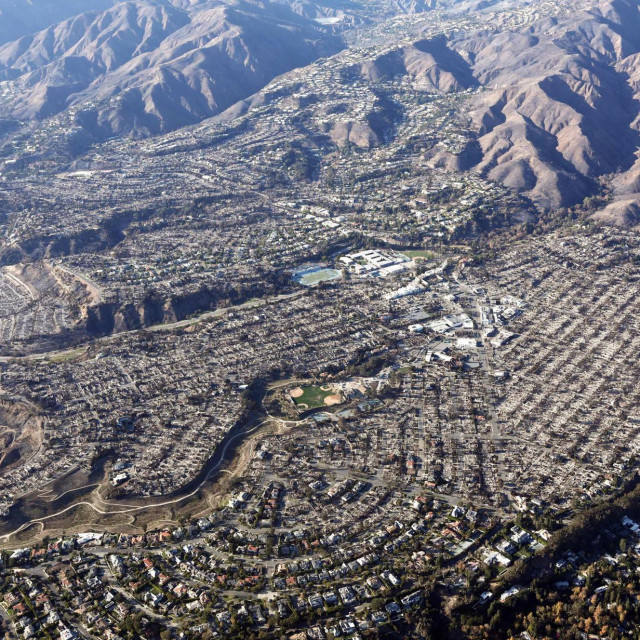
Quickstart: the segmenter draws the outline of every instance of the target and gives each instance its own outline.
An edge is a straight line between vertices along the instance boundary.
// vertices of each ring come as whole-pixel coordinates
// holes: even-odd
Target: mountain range
[[[53,3],[49,0],[0,0],[0,45],[14,40],[22,36],[37,32],[61,21],[88,11],[103,11],[113,5],[115,0],[57,0]]]
[[[479,21],[475,27],[472,18],[501,3],[481,2],[454,3],[451,10],[468,18],[471,26],[434,37],[418,37],[356,60],[350,54],[347,71],[374,87],[379,104],[388,105],[379,86],[403,77],[418,92],[465,94],[459,115],[466,119],[473,134],[463,162],[440,148],[434,162],[477,172],[528,197],[541,208],[571,207],[606,187],[612,195],[612,202],[596,218],[625,225],[640,222],[640,8],[634,0],[610,0],[576,4],[574,9],[522,24]],[[353,0],[206,1],[200,0],[62,0],[54,5],[43,0],[0,0],[0,85],[6,88],[0,108],[0,118],[20,126],[60,114],[70,114],[93,141],[119,135],[149,136],[169,131],[224,113],[234,115],[233,105],[242,105],[277,76],[348,48],[345,32],[354,25],[375,21],[378,3]],[[337,147],[354,140],[365,148],[385,143],[385,133],[347,122],[329,133]],[[401,14],[429,11],[440,3],[423,0],[396,0],[394,10]]]
[[[362,74],[373,81],[391,77],[406,76],[414,89],[449,93],[473,89],[475,94],[463,103],[460,115],[467,117],[475,137],[472,170],[523,194],[545,210],[573,206],[604,188],[609,188],[614,200],[595,218],[622,224],[638,224],[640,207],[640,6],[632,0],[597,2],[563,16],[542,18],[523,27],[494,26],[429,41],[418,41],[361,63]]]
[[[485,90],[478,99],[471,114],[478,135],[483,157],[478,169],[490,177],[506,185],[528,193],[541,205],[555,207],[575,204],[596,189],[596,180],[608,174],[632,170],[640,141],[639,118],[639,85],[632,77],[640,46],[640,13],[637,3],[624,0],[616,0],[563,19],[542,20],[521,31],[492,34],[478,34],[454,44],[469,61],[474,75]]]
[[[243,2],[187,4],[143,0],[132,2],[119,2],[103,11],[88,12],[69,18],[36,33],[24,36],[0,47],[0,80],[12,81],[13,95],[4,105],[5,115],[21,121],[48,117],[73,107],[84,108],[84,123],[101,137],[127,133],[147,135],[177,128],[212,116],[260,89],[273,78],[295,67],[306,65],[321,56],[333,54],[343,47],[342,41],[316,22],[300,16],[284,5]]]

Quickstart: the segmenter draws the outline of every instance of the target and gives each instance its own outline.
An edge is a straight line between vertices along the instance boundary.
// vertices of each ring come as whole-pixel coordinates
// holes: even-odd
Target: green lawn
[[[325,399],[334,393],[332,389],[323,389],[318,386],[304,386],[300,388],[303,390],[303,394],[297,398],[293,398],[295,404],[304,410],[325,407]]]
[[[86,353],[87,349],[86,347],[82,347],[77,349],[58,353],[47,358],[47,361],[53,363],[63,363],[68,362],[74,360],[78,358]]]
[[[412,250],[408,251],[403,251],[403,255],[413,259],[416,258],[427,259],[433,259],[437,256],[435,253],[429,250]]]

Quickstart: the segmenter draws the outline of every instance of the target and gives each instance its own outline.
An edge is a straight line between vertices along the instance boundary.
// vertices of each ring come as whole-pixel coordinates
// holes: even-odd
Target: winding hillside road
[[[145,505],[107,510],[102,509],[87,501],[80,501],[55,513],[28,521],[15,530],[0,536],[0,540],[6,540],[34,524],[41,523],[60,516],[77,508],[83,504],[101,515],[114,515],[140,512],[147,509],[173,505],[195,496],[219,469],[225,462],[226,454],[229,448],[236,440],[245,438],[260,429],[266,424],[275,422],[270,417],[247,431],[243,431],[228,439],[220,451],[213,454],[220,458],[211,468],[205,477],[191,492],[179,497],[161,502],[156,502]],[[120,507],[111,503],[104,503],[108,506]]]

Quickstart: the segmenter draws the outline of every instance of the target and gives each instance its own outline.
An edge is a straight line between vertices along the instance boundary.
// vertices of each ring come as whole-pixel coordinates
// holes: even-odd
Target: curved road
[[[269,422],[273,422],[272,418],[263,421],[248,431],[237,434],[228,440],[221,451],[221,458],[209,471],[205,477],[201,482],[193,491],[178,498],[158,503],[133,507],[129,507],[111,511],[105,511],[86,501],[78,502],[60,511],[41,518],[37,518],[25,523],[15,530],[4,535],[0,536],[0,540],[5,540],[36,523],[42,523],[47,520],[57,517],[74,509],[81,505],[87,506],[102,515],[113,515],[143,511],[150,508],[154,508],[176,504],[194,496],[210,479],[213,474],[217,472],[224,463],[227,450],[232,443],[239,438],[243,438],[253,433]],[[104,503],[108,506],[120,506],[109,503]]]

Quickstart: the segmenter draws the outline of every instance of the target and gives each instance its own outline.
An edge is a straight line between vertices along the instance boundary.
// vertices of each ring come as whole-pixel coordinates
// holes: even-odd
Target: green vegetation
[[[318,161],[311,151],[300,145],[295,143],[287,142],[285,146],[281,160],[281,169],[287,171],[290,177],[297,181],[303,180],[306,181],[312,180],[318,169]]]
[[[82,347],[77,349],[66,351],[61,352],[57,354],[51,356],[46,359],[50,362],[58,364],[61,363],[70,362],[86,354],[88,348]]]
[[[292,397],[296,405],[297,406],[305,410],[318,408],[327,406],[324,400],[328,397],[334,395],[335,392],[330,386],[308,386],[300,387],[304,393],[299,397]]]
[[[493,584],[495,594],[516,585],[527,586],[520,593],[504,602],[495,600],[486,608],[476,606],[477,598],[486,586],[478,584],[475,596],[459,600],[450,617],[452,628],[460,628],[468,640],[486,640],[515,638],[525,631],[533,638],[558,638],[572,640],[584,637],[606,637],[616,640],[640,638],[640,620],[636,603],[640,592],[639,564],[640,558],[635,550],[630,548],[635,540],[621,524],[625,514],[635,520],[640,517],[640,485],[635,477],[614,496],[606,498],[599,504],[578,514],[571,523],[555,532],[546,548],[528,558],[518,554],[518,561],[505,572],[502,581]],[[546,525],[544,515],[539,522],[527,521],[528,516],[519,515],[519,520],[527,529]],[[573,558],[561,570],[555,563],[573,552]]]
[[[415,258],[429,260],[434,259],[438,256],[432,251],[428,250],[411,250],[407,251],[403,251],[402,254],[410,258],[415,259]]]

